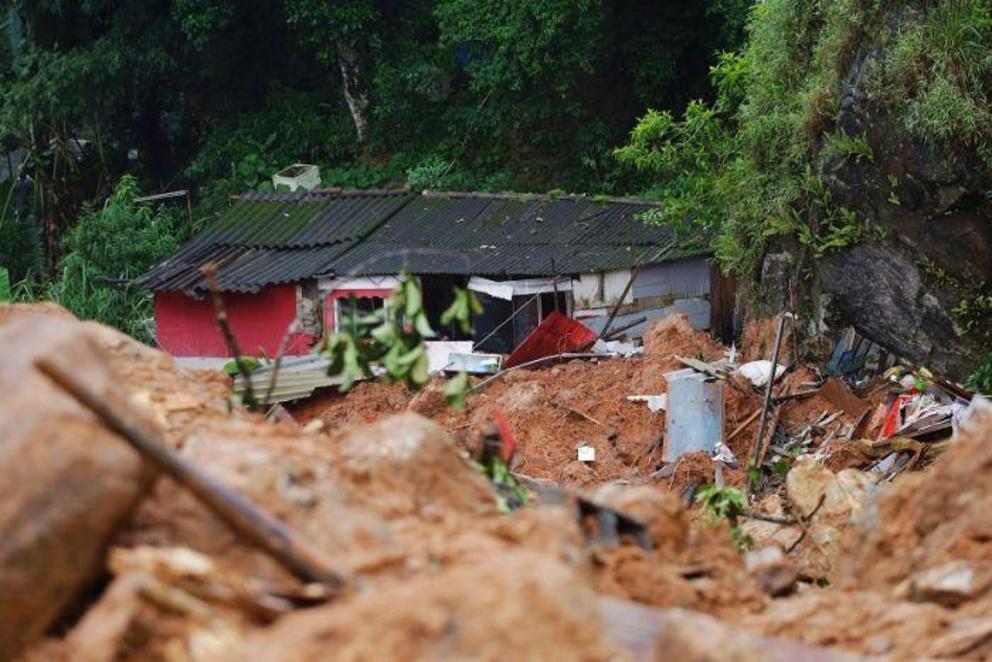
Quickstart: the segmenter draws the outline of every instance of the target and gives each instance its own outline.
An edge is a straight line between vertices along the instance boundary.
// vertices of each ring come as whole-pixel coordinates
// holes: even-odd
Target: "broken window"
[[[354,326],[358,319],[377,311],[386,309],[386,298],[371,296],[357,297],[353,296],[339,298],[335,299],[335,331],[345,330],[353,332],[358,331]]]
[[[316,281],[307,281],[297,288],[297,317],[304,333],[314,336],[318,336],[321,330],[320,295]]]

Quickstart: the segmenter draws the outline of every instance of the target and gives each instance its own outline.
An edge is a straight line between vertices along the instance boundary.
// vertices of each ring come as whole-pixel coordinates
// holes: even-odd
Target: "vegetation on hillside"
[[[724,267],[747,280],[755,276],[770,239],[785,236],[796,239],[813,259],[881,232],[871,221],[838,203],[825,181],[825,172],[845,161],[875,161],[874,148],[887,149],[894,145],[870,146],[863,135],[851,134],[838,124],[845,84],[857,57],[875,51],[881,54],[869,60],[864,93],[870,103],[896,118],[909,136],[954,150],[977,150],[992,169],[992,116],[988,100],[992,87],[992,9],[984,0],[943,0],[921,4],[858,0],[765,0],[755,5],[747,26],[748,42],[740,52],[723,54],[710,73],[718,97],[711,103],[690,103],[679,120],[669,111],[650,110],[639,121],[616,157],[659,182],[655,192],[667,203],[653,220],[678,226],[688,221],[716,232],[715,250]],[[898,205],[898,177],[892,174],[890,201]]]
[[[945,159],[978,154],[981,168],[992,171],[992,10],[986,0],[711,0],[699,3],[598,0],[285,0],[265,4],[237,0],[89,0],[77,3],[16,0],[0,11],[0,145],[13,173],[0,188],[0,266],[88,315],[88,297],[110,296],[84,288],[72,294],[65,275],[81,249],[70,228],[92,221],[122,175],[129,174],[149,193],[188,187],[194,205],[188,220],[146,224],[168,235],[134,265],[225,208],[232,192],[270,187],[270,174],[294,161],[318,163],[326,186],[399,186],[492,190],[569,191],[655,196],[665,202],[649,220],[708,232],[722,266],[746,282],[755,278],[770,244],[785,241],[798,245],[796,273],[810,274],[817,259],[883,232],[873,218],[839,195],[830,178],[845,164],[881,164],[901,140],[878,140],[841,122],[846,84],[857,74],[857,95],[909,139],[939,148]],[[987,322],[983,298],[971,297],[964,313],[969,328]],[[898,172],[885,176],[887,203],[898,206],[906,193]],[[134,272],[105,263],[97,271],[109,278],[125,278]],[[147,218],[186,218],[160,209]],[[988,285],[968,284],[985,297]]]

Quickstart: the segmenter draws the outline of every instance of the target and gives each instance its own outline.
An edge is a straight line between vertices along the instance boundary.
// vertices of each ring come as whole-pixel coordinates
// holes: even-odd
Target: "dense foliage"
[[[124,174],[134,175],[148,193],[189,188],[194,227],[226,207],[232,193],[269,187],[272,173],[296,161],[319,164],[325,186],[399,186],[494,190],[552,190],[625,193],[644,187],[638,172],[618,165],[610,153],[648,106],[677,112],[692,99],[711,95],[705,72],[719,51],[740,47],[749,0],[713,0],[699,3],[599,0],[283,0],[261,3],[238,0],[89,0],[68,3],[51,0],[11,0],[0,10],[0,262],[14,280],[40,291],[49,279],[63,279],[60,270],[80,268],[61,252],[75,240],[63,240],[87,205],[100,205]],[[129,275],[119,270],[105,275],[120,279]],[[70,296],[63,286],[48,290]]]
[[[748,3],[743,0],[716,0],[700,3],[593,0],[411,0],[285,0],[263,3],[240,0],[88,0],[71,4],[46,0],[12,0],[0,12],[0,147],[24,157],[19,171],[34,184],[34,208],[43,230],[50,261],[58,255],[58,237],[76,221],[80,204],[106,196],[121,173],[131,172],[152,192],[187,186],[194,190],[200,219],[218,210],[232,192],[263,186],[274,171],[296,161],[321,164],[325,185],[364,186],[404,184],[459,188],[625,192],[637,180],[623,177],[610,155],[638,114],[651,106],[679,111],[689,99],[709,94],[705,72],[718,50],[738,47]]]
[[[48,290],[73,302],[66,274],[80,248],[69,233],[88,204],[98,209],[122,175],[131,174],[149,192],[189,188],[192,223],[149,225],[172,236],[179,224],[187,232],[225,207],[234,191],[269,188],[273,172],[296,161],[319,164],[325,186],[525,190],[651,195],[665,202],[650,220],[708,234],[724,268],[747,281],[755,278],[772,243],[791,242],[795,272],[810,274],[817,258],[883,232],[873,215],[838,193],[837,172],[850,165],[875,166],[895,160],[893,151],[907,141],[932,146],[949,171],[958,155],[970,167],[992,172],[992,8],[987,0],[714,0],[693,3],[659,0],[288,0],[258,3],[241,0],[11,0],[0,11],[0,260],[14,282],[55,283]],[[873,115],[895,126],[898,133],[874,137],[840,121],[845,91],[853,76]],[[989,283],[973,283],[955,313],[962,328],[989,328]],[[899,171],[882,172],[883,204],[900,205],[907,191]],[[122,263],[99,265],[101,276],[127,278]],[[115,194],[112,208],[134,212]]]
[[[992,117],[987,99],[992,91],[992,9],[986,0],[943,0],[927,3],[906,3],[900,12],[882,0],[765,0],[756,4],[748,22],[747,46],[735,54],[724,54],[710,72],[718,95],[713,103],[690,103],[679,120],[669,110],[650,110],[631,132],[628,144],[616,151],[618,159],[658,181],[656,192],[668,204],[655,217],[656,222],[701,225],[716,234],[715,251],[726,268],[747,279],[755,275],[770,238],[793,237],[812,259],[881,232],[871,221],[839,203],[824,179],[845,162],[871,162],[878,156],[863,136],[837,125],[845,84],[858,53],[880,53],[866,63],[864,94],[870,104],[895,118],[907,135],[946,148],[945,152],[976,150],[992,169]],[[889,203],[899,204],[899,175],[891,173]]]
[[[123,286],[107,287],[107,281],[126,280],[140,275],[152,265],[176,250],[181,232],[172,216],[148,205],[134,202],[139,188],[133,177],[125,176],[102,207],[94,209],[85,208],[78,223],[65,235],[62,267],[58,276],[49,283],[45,291],[47,297],[60,302],[80,318],[96,320],[119,328],[136,338],[147,340],[152,337],[152,305],[150,293]]]

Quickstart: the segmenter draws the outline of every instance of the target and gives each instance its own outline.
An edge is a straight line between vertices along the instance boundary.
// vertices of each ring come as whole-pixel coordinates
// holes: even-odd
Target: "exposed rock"
[[[902,599],[907,599],[919,602],[934,602],[946,606],[953,607],[971,598],[982,588],[978,585],[974,569],[970,564],[960,561],[954,561],[941,566],[929,569],[916,574],[906,580],[895,589],[895,597]]]
[[[958,378],[964,378],[973,370],[976,359],[985,349],[979,339],[963,335],[950,313],[959,301],[959,295],[951,288],[928,283],[921,272],[918,258],[922,253],[893,238],[857,245],[828,257],[818,264],[823,289],[832,295],[831,304],[835,318],[852,325],[863,335],[889,350],[940,372],[945,372]],[[992,219],[984,222],[992,230]]]
[[[831,576],[845,530],[859,512],[874,486],[874,476],[854,469],[847,469],[835,474],[810,456],[802,456],[793,466],[786,478],[787,494],[797,516],[811,519],[808,525],[808,534],[800,548],[800,561],[804,574],[812,578],[823,579]]]
[[[764,591],[772,596],[784,595],[793,589],[798,578],[798,567],[785,555],[779,546],[768,546],[760,549],[749,551],[745,557],[745,564],[748,571],[759,583]]]
[[[864,42],[847,71],[836,126],[848,136],[865,140],[872,151],[872,159],[825,157],[821,171],[835,203],[886,230],[888,238],[855,245],[828,257],[819,264],[819,283],[832,296],[831,309],[842,321],[891,351],[962,379],[986,347],[957,328],[951,312],[962,295],[924,276],[921,264],[925,259],[952,277],[968,282],[992,281],[992,208],[985,194],[992,186],[990,169],[974,147],[925,140],[909,132],[902,113],[892,111],[885,100],[871,97],[865,84],[879,69],[887,51]],[[919,12],[916,3],[908,3],[903,9],[891,11],[889,26],[882,32],[894,31]]]

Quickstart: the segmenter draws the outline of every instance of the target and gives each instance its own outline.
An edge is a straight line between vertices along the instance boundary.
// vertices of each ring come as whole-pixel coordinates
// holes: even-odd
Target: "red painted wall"
[[[296,316],[296,285],[289,284],[268,287],[255,294],[225,293],[223,298],[231,327],[243,354],[257,356],[264,352],[271,356],[276,355],[287,329]],[[158,345],[172,355],[187,357],[226,357],[230,355],[221,333],[216,326],[213,308],[209,297],[198,301],[179,292],[155,292],[155,310]],[[291,342],[285,354],[296,355],[307,353],[315,338],[299,333]]]

